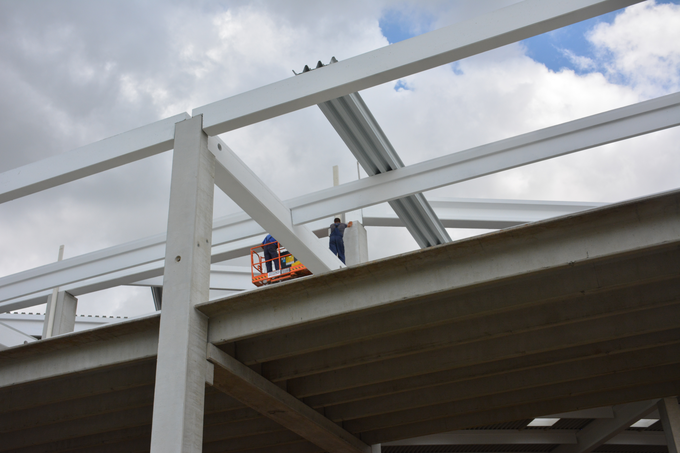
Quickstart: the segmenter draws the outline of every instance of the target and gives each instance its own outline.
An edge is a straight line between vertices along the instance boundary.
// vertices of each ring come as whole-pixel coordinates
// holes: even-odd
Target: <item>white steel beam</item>
[[[403,162],[358,92],[350,94],[319,104],[320,109],[364,169],[369,177],[404,167]],[[451,242],[450,237],[425,197],[421,192],[406,197],[390,201],[389,204],[421,248]]]
[[[213,136],[294,111],[452,62],[606,13],[637,3],[642,0],[527,0],[520,3],[351,58],[319,69],[194,109],[193,115],[204,114],[204,129],[208,135]]]
[[[173,149],[175,123],[189,118],[188,113],[182,113],[154,123],[93,143],[77,149],[8,171],[0,175],[0,203],[2,203],[104,171]]]
[[[319,274],[344,267],[341,261],[329,251],[307,227],[300,225],[292,225],[290,211],[285,205],[238,157],[234,152],[230,149],[217,137],[210,137],[209,148],[216,157],[215,184],[228,196],[235,202],[254,220],[282,244],[315,274]]]
[[[370,453],[370,447],[319,413],[213,345],[208,343],[207,359],[215,365],[213,383],[215,387],[318,446],[328,453]]]
[[[202,448],[204,395],[206,372],[206,347],[208,320],[194,308],[196,304],[209,300],[209,292],[215,160],[207,145],[208,138],[202,130],[202,118],[198,116],[176,124],[175,143],[173,158],[164,279],[164,293],[160,324],[151,438],[151,453],[179,453],[200,452]]]
[[[525,165],[680,125],[680,92],[658,98],[488,144],[409,166],[299,197],[289,201],[294,224],[300,224],[331,215],[380,203]]]
[[[10,347],[21,345],[35,341],[37,339],[9,326],[1,322],[0,323],[0,350],[6,349]]]
[[[562,445],[553,450],[554,453],[587,453],[594,450],[629,427],[635,422],[649,413],[655,410],[658,400],[651,400],[620,405],[613,407],[614,415],[614,419],[602,419],[594,421],[576,434],[577,440],[576,444],[568,445]]]
[[[210,272],[210,290],[226,290],[241,291],[256,288],[252,283],[251,269],[249,267],[241,266],[212,265]],[[162,276],[152,278],[138,281],[133,283],[129,286],[162,286]]]
[[[521,200],[444,198],[429,197],[428,201],[443,224],[447,228],[463,228],[500,229],[604,206],[607,203]],[[394,227],[404,227],[403,222],[386,203],[364,208],[362,212],[363,224],[367,226]]]
[[[161,285],[159,277],[163,275],[165,234],[161,234],[51,264],[29,271],[29,277],[21,273],[0,278],[0,313],[41,304],[52,293],[49,289],[55,282],[65,291],[77,296],[121,285]],[[603,203],[473,199],[455,199],[437,198],[429,201],[446,228],[479,228],[492,229],[503,228],[602,206]],[[224,217],[214,222],[212,256],[213,263],[248,255],[250,248],[260,244],[264,229],[242,212]],[[380,204],[363,209],[364,226],[403,226],[402,222],[388,205]],[[232,284],[225,281],[221,270],[213,264],[211,274],[211,289],[219,289]],[[31,292],[11,299],[4,291],[11,290],[14,284],[21,282],[27,284],[22,291]],[[326,223],[322,222],[324,227],[313,230],[317,237],[327,236]]]

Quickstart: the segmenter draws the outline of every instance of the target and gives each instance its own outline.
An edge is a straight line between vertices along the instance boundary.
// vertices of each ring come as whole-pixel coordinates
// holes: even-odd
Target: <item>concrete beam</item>
[[[0,375],[0,388],[61,376],[154,357],[157,353],[158,341],[158,315],[152,315],[125,322],[118,323],[84,332],[67,334],[22,346],[1,351],[2,371]]]
[[[213,136],[310,106],[471,56],[637,3],[633,0],[589,0],[557,1],[528,0],[499,10],[428,33],[288,79],[194,109],[192,115],[203,114],[205,131],[208,135]]]
[[[126,164],[173,149],[175,123],[189,118],[188,113],[183,113],[103,140],[86,146],[8,171],[0,175],[0,204],[9,201]]]
[[[371,443],[381,443],[416,437],[459,429],[481,426],[509,421],[534,418],[538,414],[571,410],[579,407],[600,406],[630,399],[640,400],[677,391],[679,384],[677,380],[679,371],[677,367],[671,380],[640,385],[635,383],[633,376],[627,376],[628,386],[618,388],[612,387],[606,390],[601,390],[607,382],[600,382],[596,390],[588,392],[586,387],[579,386],[578,393],[570,394],[569,389],[570,383],[559,388],[544,388],[545,392],[540,394],[547,398],[542,400],[531,396],[531,389],[527,392],[513,392],[498,398],[459,401],[456,405],[449,404],[432,407],[428,410],[394,414],[371,420],[363,419],[362,424],[367,421],[377,427],[368,431],[362,431],[368,424],[358,429],[354,421],[345,424],[346,429],[359,430],[363,441]],[[401,422],[396,425],[392,424],[396,418]],[[548,394],[554,390],[558,390],[559,394]],[[515,401],[515,404],[507,405],[508,401]]]
[[[577,433],[577,443],[574,445],[562,445],[553,450],[556,453],[589,453],[605,443],[610,439],[622,432],[635,422],[656,409],[658,400],[652,400],[613,406],[613,410],[615,415],[613,419],[604,419],[596,420]]]
[[[641,135],[680,125],[680,92],[510,138],[405,167],[296,198],[288,202],[295,225],[332,215],[336,212],[344,212],[384,202],[506,170]]]
[[[656,282],[633,289],[627,287],[609,291],[605,288],[598,294],[560,299],[479,317],[467,317],[439,325],[415,329],[400,335],[394,334],[346,344],[338,347],[270,361],[263,364],[262,372],[269,380],[276,381],[336,370],[335,377],[343,374],[344,369],[380,362],[382,372],[391,373],[394,378],[410,371],[435,371],[448,364],[461,366],[476,357],[487,360],[508,355],[517,347],[525,353],[553,348],[560,349],[574,343],[605,340],[636,332],[645,332],[650,325],[656,330],[674,327],[664,319],[668,316],[680,316],[680,298],[677,284]],[[436,360],[428,364],[427,359],[439,354],[442,348],[451,348],[450,359]],[[490,347],[487,354],[477,356],[470,351],[478,351],[478,343],[489,345],[498,343],[498,347]],[[642,314],[651,321],[643,327],[634,325]],[[421,362],[424,368],[415,366],[401,368],[399,362]],[[486,296],[486,292],[478,291],[474,294],[479,298]],[[366,330],[369,324],[356,319]],[[367,381],[368,375],[356,373]],[[627,325],[631,330],[623,330],[622,325]],[[573,333],[577,325],[579,334]],[[532,344],[531,338],[538,340]]]
[[[677,397],[673,396],[660,399],[658,403],[658,409],[667,443],[669,453],[677,453],[680,449],[680,408]]]
[[[204,394],[206,379],[206,363],[205,348],[208,324],[206,317],[195,310],[195,304],[209,300],[209,292],[215,163],[215,157],[208,149],[208,138],[202,130],[201,115],[176,124],[165,261],[163,302],[160,325],[151,444],[151,453],[181,453],[200,452],[202,447]]]
[[[202,304],[197,308],[210,317],[210,342],[217,344],[253,336],[264,332],[311,323],[333,316],[348,315],[362,310],[383,307],[408,298],[418,298],[441,291],[494,282],[514,276],[520,277],[534,271],[561,268],[647,248],[670,247],[678,243],[679,214],[675,211],[680,195],[678,191],[626,202],[549,221],[540,222],[419,252],[415,261],[409,261],[409,254],[402,255],[399,260],[386,260],[376,263],[344,269],[342,273],[309,278],[292,285],[268,288],[207,304]]]
[[[290,211],[285,205],[232,151],[217,137],[212,137],[210,141],[210,148],[216,157],[216,167],[215,184],[269,233],[273,236],[301,261],[313,274],[320,274],[344,267],[343,263],[332,254],[329,249],[319,242],[317,238],[308,228],[300,225],[296,226],[291,223]]]
[[[325,407],[324,413],[326,417],[336,422],[351,420],[412,409],[416,410],[422,407],[435,406],[448,403],[455,406],[462,400],[468,399],[495,398],[502,393],[532,389],[536,389],[534,397],[543,393],[542,387],[558,385],[567,382],[572,383],[573,392],[584,388],[586,380],[592,382],[606,382],[607,376],[618,379],[614,374],[629,373],[633,375],[646,368],[654,368],[657,364],[670,362],[662,359],[678,352],[679,347],[677,343],[669,346],[642,348],[638,350],[614,353],[606,357],[596,356],[584,357],[579,360],[561,361],[559,351],[544,365],[528,369],[521,358],[512,361],[514,368],[499,375],[482,375],[472,381],[458,378],[456,369],[452,369],[450,379],[436,386],[436,392],[431,388],[417,388],[373,396],[369,395],[362,399]]]
[[[565,444],[569,445],[577,443],[576,432],[563,430],[496,430],[476,429],[474,430],[464,430],[432,435],[416,438],[384,443],[383,446],[436,445],[457,445],[522,444],[526,445],[545,444]],[[623,445],[665,445],[666,441],[662,433],[654,432],[625,432],[617,435],[604,444]]]
[[[298,400],[294,397],[228,355],[210,343],[208,349],[208,359],[216,365],[215,369],[214,386],[311,442],[329,453],[370,453],[370,447]]]
[[[132,362],[128,364],[75,374],[70,374],[60,379],[55,379],[24,384],[23,389],[29,389],[25,392],[17,392],[15,387],[11,386],[0,389],[0,398],[3,402],[3,410],[9,413],[24,411],[38,407],[53,404],[63,404],[67,406],[69,401],[89,398],[113,392],[117,392],[144,386],[153,385],[155,373],[155,358]]]

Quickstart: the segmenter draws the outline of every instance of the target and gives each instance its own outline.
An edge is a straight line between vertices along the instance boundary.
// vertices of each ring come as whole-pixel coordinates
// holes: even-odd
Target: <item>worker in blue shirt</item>
[[[262,243],[264,246],[264,256],[265,256],[267,272],[272,272],[272,261],[274,262],[276,270],[279,270],[279,262],[278,243],[275,238],[268,234],[265,238]]]
[[[345,228],[353,226],[351,221],[347,224],[341,222],[340,218],[335,218],[334,223],[330,225],[329,247],[333,254],[337,256],[345,264],[345,253],[343,237]]]

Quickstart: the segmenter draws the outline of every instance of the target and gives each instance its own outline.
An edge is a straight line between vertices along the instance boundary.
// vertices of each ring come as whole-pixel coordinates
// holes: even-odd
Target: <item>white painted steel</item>
[[[428,201],[445,227],[450,228],[464,228],[499,229],[577,212],[602,206],[606,203],[520,200],[444,198],[429,197]],[[403,223],[388,204],[378,204],[363,209],[364,225],[369,226],[392,227],[402,227]]]
[[[215,156],[207,149],[208,138],[202,130],[202,118],[198,116],[176,124],[166,248],[163,301],[159,334],[150,449],[151,453],[179,453],[200,452],[202,448],[204,396],[206,377],[206,344],[208,324],[207,318],[194,309],[195,304],[209,300],[209,291],[215,163]]]
[[[82,178],[173,149],[175,123],[191,117],[186,113],[182,113],[154,123],[96,142],[86,146],[8,171],[0,175],[0,203],[2,203]]]
[[[228,146],[217,137],[211,137],[209,144],[210,149],[216,157],[216,163],[215,184],[253,219],[292,253],[314,274],[319,274],[344,267],[341,261],[331,253],[329,249],[318,241],[317,237],[305,226],[292,224],[290,212],[283,202],[245,165]]]
[[[242,291],[256,288],[252,283],[251,271],[250,267],[245,267],[221,265],[212,265],[210,273],[210,290],[217,290]],[[162,286],[163,281],[162,276],[149,279],[143,280],[130,284],[130,286]]]
[[[321,110],[369,176],[369,177],[404,167],[403,162],[358,92],[350,94],[319,104]],[[450,237],[425,197],[421,192],[404,198],[390,201],[389,204],[421,248],[451,242]],[[335,178],[335,166],[334,169],[334,186],[337,186]]]
[[[680,92],[525,134],[452,154],[317,192],[290,200],[287,204],[291,209],[294,224],[301,224],[339,212],[360,208],[449,185],[525,165],[680,125]]]
[[[15,346],[17,346],[36,341],[36,338],[5,324],[6,323],[0,322],[0,350],[6,349]]]
[[[204,118],[204,129],[208,135],[213,136],[310,106],[471,56],[637,3],[642,0],[527,0],[499,10],[428,33],[278,82],[194,109],[192,115],[202,114]]]
[[[159,286],[163,274],[165,233],[70,259],[31,270],[31,276],[26,281],[26,291],[44,288],[31,293],[12,298],[0,297],[0,312],[17,310],[43,303],[51,292],[45,289],[55,282],[64,290],[76,296],[121,285]],[[603,203],[506,200],[433,198],[430,202],[445,226],[451,228],[478,228],[491,229],[502,228],[572,213],[601,206]],[[214,221],[212,256],[213,263],[248,255],[250,248],[260,244],[265,231],[245,213],[236,213]],[[401,222],[392,209],[385,204],[364,208],[364,226],[402,226]],[[22,273],[0,278],[0,296],[16,282],[23,282]],[[238,286],[226,288],[232,284],[217,279],[217,273],[211,271],[211,289],[238,289]],[[313,223],[321,233],[320,237],[327,236],[326,224],[321,220]]]

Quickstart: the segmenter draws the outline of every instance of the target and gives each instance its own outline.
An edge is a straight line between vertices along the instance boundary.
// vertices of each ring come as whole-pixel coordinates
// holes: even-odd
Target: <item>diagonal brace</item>
[[[229,395],[311,442],[329,453],[371,453],[371,448],[355,437],[293,396],[216,347],[209,343],[207,349],[207,359],[215,365],[212,386]]]

